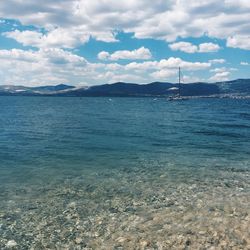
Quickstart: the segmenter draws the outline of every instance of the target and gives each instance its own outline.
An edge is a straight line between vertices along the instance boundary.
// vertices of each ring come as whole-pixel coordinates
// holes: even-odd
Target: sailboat
[[[182,68],[178,67],[178,80],[179,78],[178,84],[178,88],[175,89],[178,89],[178,94],[173,96],[171,96],[167,99],[170,101],[177,100],[186,100],[189,98],[182,96],[181,95],[181,69]]]

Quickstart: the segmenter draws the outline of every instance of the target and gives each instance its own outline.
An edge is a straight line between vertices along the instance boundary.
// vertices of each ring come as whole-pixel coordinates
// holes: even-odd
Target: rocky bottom
[[[207,170],[203,169],[197,170],[189,168],[176,170],[177,169],[169,167],[154,168],[112,169],[108,171],[79,171],[51,181],[51,179],[29,183],[25,182],[15,185],[10,183],[0,187],[0,249],[32,249],[36,250],[45,249],[157,249],[250,249],[250,217],[249,213],[250,201],[250,173],[247,169],[221,168]]]

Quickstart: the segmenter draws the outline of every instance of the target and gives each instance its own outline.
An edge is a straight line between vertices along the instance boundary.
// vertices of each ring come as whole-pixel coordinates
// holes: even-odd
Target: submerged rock
[[[17,245],[16,241],[13,240],[9,240],[6,244],[7,249],[8,248],[12,248],[17,246]]]

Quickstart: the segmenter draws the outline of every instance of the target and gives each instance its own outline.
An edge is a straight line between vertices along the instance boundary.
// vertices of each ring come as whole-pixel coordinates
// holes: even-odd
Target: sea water
[[[170,102],[163,98],[89,98],[67,97],[0,97],[0,249],[12,248],[17,249],[247,249],[250,245],[249,225],[250,221],[250,99],[197,99]]]

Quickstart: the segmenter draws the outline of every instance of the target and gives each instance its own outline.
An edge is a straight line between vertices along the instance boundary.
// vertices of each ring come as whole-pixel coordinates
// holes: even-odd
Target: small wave
[[[220,128],[225,128],[240,129],[246,129],[250,128],[250,125],[242,124],[227,124],[223,123],[219,124],[212,123],[209,125],[214,126]]]
[[[238,115],[242,118],[246,119],[250,119],[250,114],[248,113],[241,113]]]
[[[239,138],[241,137],[241,135],[237,133],[233,133],[229,132],[228,133],[220,131],[195,131],[192,133],[196,134],[200,134],[208,136],[217,136],[224,137]]]

